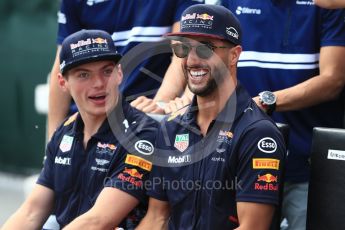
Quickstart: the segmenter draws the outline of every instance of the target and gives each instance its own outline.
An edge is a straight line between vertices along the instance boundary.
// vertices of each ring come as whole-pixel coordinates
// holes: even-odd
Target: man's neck
[[[197,118],[197,122],[200,128],[202,134],[205,136],[207,132],[209,126],[212,121],[215,120],[218,115],[224,108],[228,100],[231,95],[235,90],[236,86],[236,82],[232,81],[225,81],[221,84],[219,84],[217,89],[211,94],[205,97],[197,96],[198,111]]]
[[[86,148],[88,142],[91,137],[92,136],[97,133],[97,132],[103,123],[107,116],[106,117],[106,113],[104,116],[97,116],[86,115],[82,116],[82,117],[84,124],[84,131],[83,129],[84,136],[83,145],[84,143],[84,148]]]

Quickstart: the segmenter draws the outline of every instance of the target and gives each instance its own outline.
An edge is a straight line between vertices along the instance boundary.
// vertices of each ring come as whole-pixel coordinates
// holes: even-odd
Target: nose
[[[200,62],[200,59],[196,53],[195,47],[192,47],[186,58],[187,65],[189,65],[190,66]]]
[[[105,79],[104,77],[100,75],[96,75],[94,78],[93,83],[93,87],[97,88],[101,88],[105,86]]]

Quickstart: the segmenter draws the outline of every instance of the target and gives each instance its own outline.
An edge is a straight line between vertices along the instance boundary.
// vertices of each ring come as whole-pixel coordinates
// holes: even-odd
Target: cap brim
[[[82,58],[78,60],[73,61],[73,63],[66,63],[64,68],[61,71],[62,75],[63,74],[67,73],[65,72],[80,65],[86,64],[92,62],[107,60],[113,61],[117,63],[122,57],[122,55],[117,53],[118,54],[108,54],[98,55]]]
[[[190,32],[176,32],[174,33],[167,33],[163,35],[166,38],[173,40],[179,40],[179,38],[189,36],[205,37],[210,38],[223,40],[227,40],[225,38],[220,36],[209,34],[202,33]]]

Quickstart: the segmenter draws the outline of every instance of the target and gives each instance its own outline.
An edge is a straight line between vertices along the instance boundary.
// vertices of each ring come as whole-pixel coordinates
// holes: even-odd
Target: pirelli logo
[[[279,168],[279,166],[280,160],[276,159],[268,158],[253,158],[253,169],[273,169],[278,170]]]
[[[152,163],[151,162],[144,159],[140,157],[134,155],[128,154],[127,155],[125,162],[127,164],[134,165],[132,166],[137,166],[145,170],[150,171],[151,171],[152,167]]]

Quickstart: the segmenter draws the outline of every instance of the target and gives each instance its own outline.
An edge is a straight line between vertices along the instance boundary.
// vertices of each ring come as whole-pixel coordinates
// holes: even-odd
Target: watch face
[[[271,105],[275,103],[276,102],[276,98],[274,94],[273,93],[268,91],[264,91],[261,95],[262,102],[266,104],[267,105]]]

